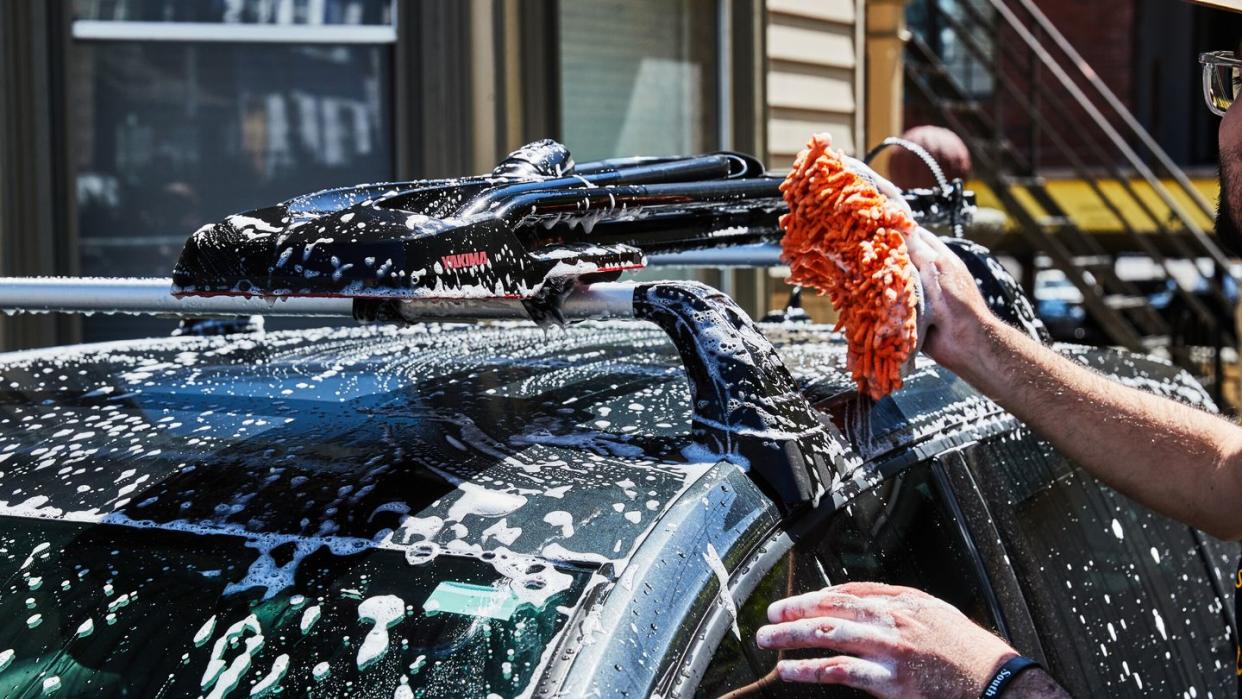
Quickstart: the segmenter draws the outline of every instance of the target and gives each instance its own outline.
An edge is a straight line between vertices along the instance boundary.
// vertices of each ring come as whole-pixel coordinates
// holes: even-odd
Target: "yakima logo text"
[[[481,266],[488,264],[488,255],[486,251],[476,251],[471,252],[442,256],[440,261],[447,269],[456,269],[469,268]]]

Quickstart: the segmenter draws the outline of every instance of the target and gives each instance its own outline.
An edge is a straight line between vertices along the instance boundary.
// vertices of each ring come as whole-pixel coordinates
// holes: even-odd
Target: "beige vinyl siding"
[[[834,144],[853,154],[862,150],[858,125],[860,71],[861,65],[857,23],[861,21],[857,0],[767,0],[767,43],[768,165],[774,169],[786,169],[813,132],[827,130],[832,134]]]

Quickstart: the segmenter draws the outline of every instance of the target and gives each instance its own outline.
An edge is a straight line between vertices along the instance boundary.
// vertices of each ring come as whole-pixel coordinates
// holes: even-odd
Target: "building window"
[[[984,33],[977,33],[965,39],[958,32],[954,25],[971,25],[971,19],[977,17],[995,23],[995,11],[990,8],[972,5],[970,10],[963,5],[970,0],[942,0],[935,2],[917,0],[908,6],[907,20],[911,30],[919,34],[944,64],[951,78],[969,95],[981,98],[990,97],[995,89],[994,77],[983,61],[995,62],[997,47],[994,36]],[[972,51],[965,42],[972,41],[978,52]]]
[[[71,150],[76,187],[81,274],[115,276],[168,276],[186,237],[199,227],[236,212],[269,205],[293,196],[330,186],[389,179],[394,176],[392,98],[393,44],[396,38],[390,0],[146,0],[76,0],[69,68]],[[166,333],[172,322],[144,319],[84,319],[85,340],[100,340]]]
[[[701,0],[580,0],[560,3],[560,84],[563,139],[578,162],[618,156],[697,154],[717,147],[717,24],[715,2]]]
[[[274,25],[285,27],[351,26],[360,27],[392,27],[394,11],[391,0],[74,0],[75,36],[85,33],[108,34],[123,34],[133,31],[134,23],[157,22],[185,24]],[[130,22],[128,26],[113,24],[93,26],[94,22]],[[184,32],[186,27],[173,29]]]

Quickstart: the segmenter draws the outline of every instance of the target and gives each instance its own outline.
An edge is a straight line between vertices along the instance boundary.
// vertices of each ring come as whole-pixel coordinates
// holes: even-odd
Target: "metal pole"
[[[34,277],[30,278],[0,278],[0,310],[11,312],[117,313],[182,317],[229,317],[253,315],[315,317],[353,317],[352,298],[274,298],[230,296],[190,297],[175,297],[170,292],[172,285],[171,278]]]
[[[656,253],[648,256],[648,267],[698,267],[721,268],[744,267],[771,267],[785,264],[781,260],[782,249],[779,245],[762,243],[723,248],[712,248],[671,253]]]
[[[237,296],[177,297],[170,294],[172,280],[164,278],[0,278],[0,310],[11,313],[113,313],[201,318],[256,315],[269,316],[354,318],[353,299],[349,297],[249,297]],[[510,319],[529,320],[530,316],[522,300],[485,298],[440,299],[402,298],[398,304],[401,319],[408,321]],[[633,318],[634,283],[601,283],[573,290],[562,301],[560,311],[566,320]]]
[[[465,298],[461,299],[408,299],[400,301],[398,309],[401,318],[407,322],[473,320],[530,320],[531,316],[522,300],[518,299],[488,298],[478,299]],[[636,285],[627,281],[596,284],[572,290],[561,302],[559,311],[563,320],[596,320],[634,317],[633,299]]]

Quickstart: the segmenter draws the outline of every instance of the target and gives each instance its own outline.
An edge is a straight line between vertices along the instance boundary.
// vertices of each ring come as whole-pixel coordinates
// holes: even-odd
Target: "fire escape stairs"
[[[985,98],[972,94],[933,48],[932,37],[913,31],[907,44],[905,68],[907,98],[926,107],[963,139],[971,153],[975,176],[993,192],[1029,248],[1046,256],[1081,293],[1084,307],[1112,344],[1142,352],[1161,351],[1204,379],[1202,363],[1140,289],[1116,273],[1116,258],[1051,195],[1032,149],[1018,147],[1005,134],[1015,128],[1012,118],[1002,124],[996,100],[1021,114],[1024,129],[1051,147],[1121,225],[1132,247],[1174,280],[1172,260],[1212,260],[1214,273],[1200,273],[1211,302],[1176,283],[1171,285],[1194,319],[1216,339],[1211,378],[1219,398],[1220,344],[1233,333],[1231,316],[1214,309],[1233,307],[1220,277],[1229,271],[1228,261],[1183,204],[1186,200],[1209,218],[1215,214],[1211,206],[1031,0],[922,0],[940,37],[950,36],[974,69],[989,75],[993,93]],[[1136,191],[1135,180],[1145,180],[1180,225],[1170,229],[1167,213],[1161,215]],[[1121,210],[1138,208],[1152,223],[1139,231]],[[1130,143],[1140,143],[1166,177],[1161,181]],[[1074,128],[1072,145],[1063,129]],[[1114,124],[1122,124],[1130,133],[1124,136]],[[1025,74],[1015,79],[1014,69],[1022,68]]]

